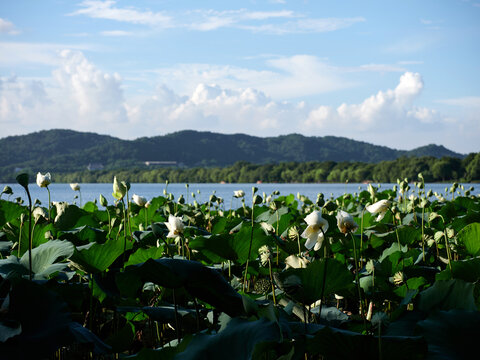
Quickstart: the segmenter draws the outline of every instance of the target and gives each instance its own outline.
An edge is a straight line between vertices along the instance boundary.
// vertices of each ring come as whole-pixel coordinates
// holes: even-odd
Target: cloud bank
[[[20,127],[24,133],[51,128],[69,128],[81,131],[92,131],[125,138],[159,135],[185,129],[207,130],[228,133],[246,133],[259,136],[273,136],[295,132],[310,136],[337,135],[403,149],[407,149],[431,143],[440,143],[466,153],[477,146],[473,134],[479,134],[480,126],[474,119],[462,121],[450,118],[446,118],[433,109],[416,106],[424,86],[420,73],[405,72],[393,89],[381,90],[358,103],[350,104],[344,103],[335,108],[330,106],[278,100],[266,91],[252,87],[227,87],[199,81],[188,94],[182,94],[159,82],[154,93],[143,97],[127,98],[124,91],[124,81],[119,75],[102,72],[79,51],[64,50],[59,55],[59,64],[48,81],[30,81],[13,77],[0,79],[0,123],[4,136],[17,134]],[[293,65],[298,59],[275,61],[276,67],[294,69]],[[455,104],[477,103],[477,99],[450,101]],[[275,81],[278,86],[287,81],[283,76]],[[463,135],[463,148],[459,148],[457,139]],[[322,88],[312,88],[311,93],[320,93]],[[274,79],[274,73],[266,73],[265,78]]]

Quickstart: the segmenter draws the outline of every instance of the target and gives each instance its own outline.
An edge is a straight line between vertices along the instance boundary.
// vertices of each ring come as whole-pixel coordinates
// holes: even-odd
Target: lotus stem
[[[364,323],[364,327],[365,333],[367,329],[366,322],[364,314],[364,308],[362,300],[360,287],[359,280],[359,274],[357,260],[357,256],[355,240],[354,236],[351,232],[350,234],[352,238],[354,254],[355,267],[355,271],[356,285],[358,293],[360,304],[360,313],[362,317]]]
[[[422,206],[422,219],[421,223],[422,239],[422,253],[423,261],[425,264],[425,250],[424,228],[424,218],[425,206]]]
[[[172,288],[172,292],[174,304],[175,325],[175,326],[178,343],[180,343],[181,337],[178,319],[178,311],[176,298],[175,294],[175,290],[176,289]]]
[[[251,254],[252,245],[253,241],[254,223],[254,218],[255,198],[255,190],[254,192],[252,188],[252,201],[251,222],[251,233],[249,247],[248,255],[246,263],[243,286],[243,292],[245,292],[248,271],[249,261]]]
[[[268,259],[269,271],[270,280],[272,289],[272,293],[274,305],[277,305],[275,291],[275,287],[273,279],[272,266],[271,261],[272,260]]]
[[[51,217],[51,196],[50,191],[48,186],[46,186],[46,187],[48,194],[48,211],[49,221],[52,222]],[[31,205],[30,206],[31,208]]]

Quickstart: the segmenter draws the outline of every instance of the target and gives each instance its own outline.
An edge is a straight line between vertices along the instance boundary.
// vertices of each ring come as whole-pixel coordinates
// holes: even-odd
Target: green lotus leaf
[[[457,236],[457,240],[465,245],[467,251],[470,255],[475,256],[480,255],[480,223],[476,222],[477,223],[472,223],[468,225],[459,232]]]
[[[419,309],[423,311],[429,312],[437,310],[449,310],[456,309],[472,311],[476,309],[473,292],[474,292],[474,284],[458,279],[452,279],[445,281],[437,281],[429,288],[423,291],[419,294],[420,298],[419,303]]]
[[[320,259],[309,264],[306,268],[298,269],[290,269],[278,274],[279,278],[282,283],[280,287],[298,301],[307,304],[311,304],[325,296],[342,291],[353,285],[353,276],[343,264],[333,259]]]
[[[124,241],[120,240],[110,240],[102,244],[94,243],[87,248],[76,248],[70,259],[73,265],[78,268],[89,273],[95,273],[105,271],[124,251]],[[132,248],[132,243],[127,240],[127,249]]]

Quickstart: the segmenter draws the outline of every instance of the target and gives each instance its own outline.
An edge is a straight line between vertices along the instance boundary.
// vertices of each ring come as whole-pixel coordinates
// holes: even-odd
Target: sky
[[[181,0],[41,0],[1,0],[0,5],[0,137],[25,134],[41,130],[60,128],[101,133],[125,139],[163,135],[185,129],[233,134],[242,133],[264,137],[297,133],[309,136],[340,136],[398,149],[407,150],[433,143],[461,153],[480,152],[480,0],[344,0],[340,1],[306,0],[185,1]]]

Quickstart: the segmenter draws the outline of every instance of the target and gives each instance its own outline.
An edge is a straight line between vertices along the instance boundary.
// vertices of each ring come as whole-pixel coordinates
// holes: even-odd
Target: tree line
[[[394,182],[400,178],[417,179],[418,174],[422,173],[426,182],[443,182],[460,181],[465,182],[480,181],[480,153],[472,153],[463,159],[444,157],[439,159],[432,157],[421,157],[417,158],[405,157],[390,161],[385,161],[375,164],[360,162],[336,162],[332,161],[316,162],[285,162],[274,164],[266,164],[258,165],[242,161],[226,167],[160,168],[147,169],[133,168],[117,170],[84,171],[68,173],[55,173],[55,182],[78,182],[89,183],[102,182],[106,183],[111,182],[114,176],[136,183],[159,183],[167,181],[174,183],[253,183],[259,181],[263,182],[294,183],[347,182],[358,182],[369,181],[385,183]]]

